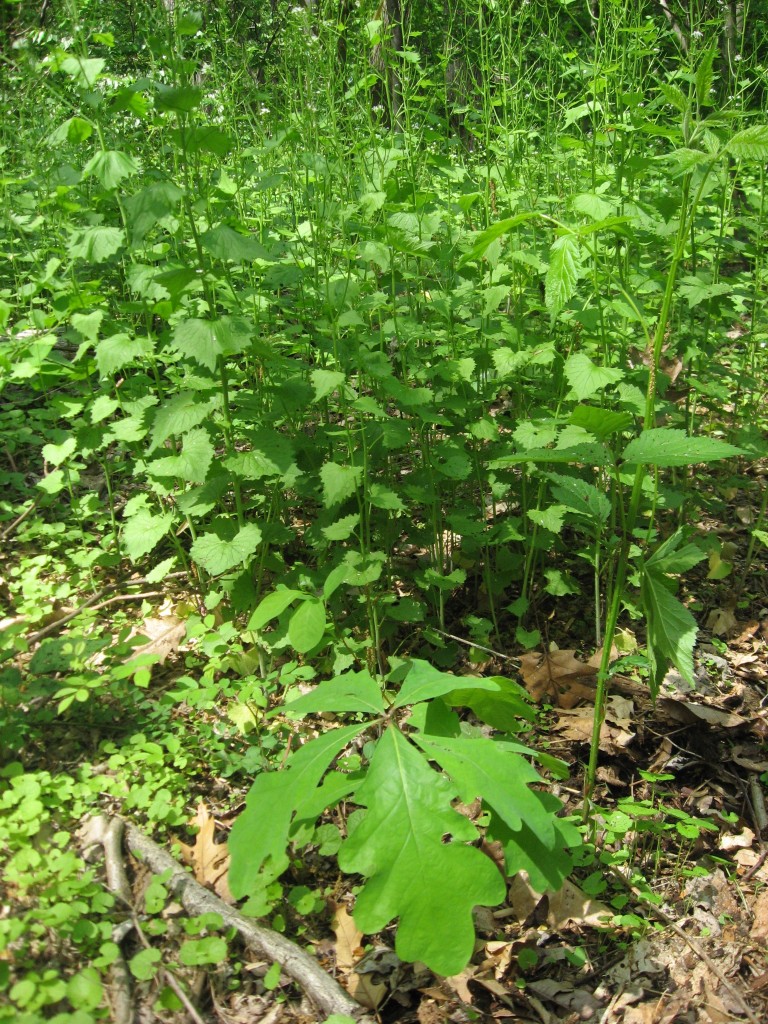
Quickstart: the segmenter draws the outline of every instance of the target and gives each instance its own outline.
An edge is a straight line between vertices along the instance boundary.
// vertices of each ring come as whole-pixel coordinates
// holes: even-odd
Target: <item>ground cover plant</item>
[[[683,1020],[758,1019],[765,965],[764,742],[766,495],[765,161],[765,19],[745,5],[694,5],[683,17],[661,4],[349,4],[316,3],[246,5],[242,12],[180,4],[4,6],[0,330],[2,464],[0,599],[0,845],[5,893],[0,914],[0,1020],[267,1019],[348,1019],[369,1012],[384,1020],[492,1019],[509,1013],[649,1020],[654,989]],[[692,985],[678,973],[685,943],[710,980]],[[185,862],[220,902],[178,873],[170,855]],[[730,943],[723,970],[706,950],[706,939]],[[695,941],[678,923],[695,908],[704,930]],[[739,924],[734,886],[752,918]]]

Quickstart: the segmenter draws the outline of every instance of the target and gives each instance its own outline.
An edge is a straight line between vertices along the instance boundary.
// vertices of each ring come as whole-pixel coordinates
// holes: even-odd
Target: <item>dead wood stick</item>
[[[131,892],[122,855],[123,823],[120,819],[107,820],[103,815],[93,820],[91,833],[94,839],[102,845],[104,853],[106,880],[108,889],[131,909]],[[132,978],[120,946],[120,942],[124,936],[124,926],[126,922],[113,928],[112,938],[118,949],[117,955],[110,968],[110,976],[112,984],[111,1003],[114,1024],[134,1024],[136,1016],[132,998]]]
[[[279,963],[283,969],[304,991],[320,1010],[327,1014],[342,1014],[352,1017],[361,1024],[374,1024],[373,1018],[330,977],[310,955],[289,939],[246,918],[196,881],[170,854],[130,823],[125,823],[125,839],[128,850],[147,865],[155,874],[170,872],[170,878],[166,885],[180,900],[186,911],[191,915],[213,912],[220,916],[226,926],[234,929],[247,945],[272,961]]]
[[[719,967],[699,944],[696,940],[691,937],[664,911],[652,903],[644,900],[643,904],[652,915],[656,917],[686,943],[692,951],[710,970],[718,979],[749,1021],[753,1024],[760,1024],[758,1017],[750,1008],[741,994],[734,986]],[[622,882],[636,897],[643,899],[643,892],[634,885],[615,868],[610,868],[611,874]]]

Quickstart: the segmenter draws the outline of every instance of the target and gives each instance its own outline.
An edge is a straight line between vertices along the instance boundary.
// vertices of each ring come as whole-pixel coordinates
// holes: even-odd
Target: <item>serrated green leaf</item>
[[[684,529],[679,529],[665,541],[659,545],[653,553],[646,559],[645,564],[646,569],[657,574],[680,574],[686,572],[706,558],[706,554],[694,544],[684,544],[688,531]]]
[[[96,363],[98,371],[101,376],[107,376],[117,372],[129,365],[153,354],[152,342],[146,337],[132,337],[128,334],[120,333],[101,340],[96,345]]]
[[[107,150],[109,151],[100,151],[85,164],[82,173],[84,179],[92,175],[99,180],[104,188],[109,190],[117,187],[123,180],[139,172],[139,165],[131,156],[121,151]]]
[[[281,710],[288,715],[322,712],[342,713],[347,712],[361,712],[377,716],[383,714],[385,707],[380,686],[366,669],[358,672],[349,672],[320,683],[314,690],[284,705]]]
[[[234,899],[241,899],[278,878],[289,865],[287,851],[291,830],[298,808],[317,792],[317,786],[335,756],[356,736],[368,726],[364,723],[330,730],[302,746],[291,755],[282,770],[260,773],[247,795],[245,808],[233,825],[227,844],[231,859],[228,880]]]
[[[528,451],[500,457],[490,462],[489,467],[493,469],[502,468],[527,462],[546,464],[582,464],[594,466],[605,466],[611,464],[613,460],[610,453],[606,447],[600,444],[587,442],[563,449],[533,448]]]
[[[170,181],[165,181],[152,184],[124,200],[127,224],[132,246],[139,247],[151,229],[163,219],[176,212],[179,203],[183,196],[183,191]]]
[[[318,645],[323,638],[325,632],[326,620],[325,605],[320,599],[313,597],[305,597],[289,620],[287,636],[290,644],[298,653],[305,654]]]
[[[45,462],[52,466],[57,467],[66,461],[75,451],[77,447],[77,442],[74,436],[70,436],[59,444],[49,443],[43,446],[41,454]]]
[[[627,430],[633,423],[633,416],[626,412],[615,412],[593,406],[579,405],[573,411],[568,419],[570,423],[583,429],[595,436],[598,440],[602,440],[615,433]]]
[[[483,256],[493,241],[499,238],[521,224],[537,216],[533,211],[526,211],[501,221],[493,225],[479,234],[473,246],[459,261],[460,267]]]
[[[346,379],[345,374],[339,371],[333,371],[318,369],[311,372],[310,377],[315,393],[314,400],[319,401],[331,394],[338,389],[342,387]]]
[[[564,372],[567,379],[579,401],[583,401],[593,396],[606,387],[622,380],[624,376],[624,371],[614,368],[598,366],[584,353],[576,353],[568,358],[565,363]]]
[[[381,484],[373,483],[368,487],[368,498],[371,504],[375,507],[389,511],[402,512],[405,507],[404,503],[400,496],[392,489]]]
[[[524,822],[546,845],[551,845],[555,835],[552,815],[545,812],[529,786],[543,781],[535,769],[522,757],[485,738],[436,738],[419,734],[414,740],[432,761],[436,761],[458,786],[460,799],[467,805],[479,797],[495,811],[512,831],[519,831]]]
[[[748,454],[747,452],[718,439],[703,437],[691,437],[682,430],[667,428],[652,428],[642,432],[639,436],[629,443],[623,453],[624,460],[631,464],[643,464],[663,468],[709,462]]]
[[[58,69],[64,71],[80,88],[92,88],[100,77],[106,62],[103,58],[86,58],[74,56],[68,56],[59,60],[57,65]]]
[[[701,59],[695,75],[695,83],[696,97],[699,107],[712,106],[711,90],[713,82],[713,64],[718,51],[715,47],[710,47],[703,55]]]
[[[190,554],[193,560],[213,576],[220,575],[249,560],[257,549],[261,539],[261,531],[256,524],[246,524],[230,540],[215,533],[207,533],[198,537],[190,548]]]
[[[82,259],[95,264],[104,262],[118,252],[125,242],[125,234],[122,229],[104,226],[95,226],[86,228],[75,233],[68,247],[69,256],[73,259]]]
[[[173,522],[172,514],[157,514],[145,508],[140,510],[124,523],[122,534],[123,544],[127,555],[134,563],[151,551],[167,533]]]
[[[201,104],[203,97],[202,88],[188,85],[178,86],[169,86],[158,83],[155,87],[155,109],[185,113],[189,113]]]
[[[487,679],[458,677],[434,668],[430,663],[420,659],[412,659],[408,673],[392,706],[399,708],[446,694],[459,688],[468,688],[469,683],[472,688],[498,691],[499,687],[494,681]]]
[[[331,462],[327,462],[321,467],[320,474],[323,487],[323,504],[326,509],[342,502],[354,494],[362,473],[362,467],[346,465],[341,465]]]
[[[697,624],[691,613],[677,599],[670,591],[668,581],[663,574],[648,569],[647,563],[641,579],[641,593],[647,628],[647,654],[651,669],[649,683],[653,697],[657,695],[665,674],[667,665],[671,662],[690,685],[695,685],[693,654],[697,632]]]
[[[614,208],[613,204],[609,203],[594,193],[583,193],[574,197],[573,202],[573,207],[575,211],[583,214],[595,221],[601,221],[611,216],[614,212]]]
[[[678,87],[668,83],[660,82],[658,86],[659,91],[662,95],[667,103],[676,108],[679,112],[683,113],[688,109],[689,103],[687,98],[683,92]]]
[[[503,900],[507,888],[495,865],[478,850],[462,842],[476,838],[475,828],[450,805],[457,792],[447,779],[432,770],[421,755],[394,726],[378,741],[365,782],[356,791],[355,801],[369,808],[362,822],[342,846],[338,858],[342,871],[364,875],[367,880],[356,898],[354,921],[366,934],[375,934],[399,916],[395,947],[400,959],[422,962],[437,973],[448,977],[463,969],[471,957],[475,940],[472,912],[475,905],[493,906]],[[445,842],[445,835],[453,836],[453,841]]]
[[[111,416],[119,406],[119,402],[115,399],[108,395],[98,395],[90,409],[91,423],[96,424]]]
[[[743,159],[764,161],[768,160],[768,125],[753,125],[736,133],[729,141],[725,147],[727,151],[737,158]]]
[[[213,320],[205,320],[194,318],[182,321],[173,330],[173,343],[182,354],[211,370],[215,370],[218,358],[238,354],[243,351],[249,342],[253,332],[252,326],[246,318],[237,316],[226,316]]]
[[[268,253],[257,239],[250,235],[242,233],[227,225],[219,225],[201,234],[200,238],[202,245],[210,254],[219,259],[240,264],[252,262],[257,259],[263,259],[268,257]]]
[[[550,249],[550,259],[545,281],[545,305],[553,319],[573,296],[581,271],[581,250],[578,238],[572,234],[565,234],[557,238]]]
[[[160,478],[173,477],[192,483],[201,483],[205,481],[214,456],[213,445],[206,431],[200,427],[188,432],[184,437],[180,454],[159,458],[147,464],[147,471],[149,475]]]
[[[181,391],[163,402],[154,415],[152,431],[152,450],[163,444],[172,435],[182,436],[203,422],[211,413],[215,403],[213,399],[204,400],[196,391]]]
[[[360,517],[359,513],[354,513],[341,519],[330,525],[322,528],[323,535],[330,541],[342,541],[347,539],[352,536],[360,521]]]
[[[570,477],[553,473],[549,475],[550,482],[550,489],[554,498],[570,512],[583,516],[598,524],[603,524],[607,523],[611,510],[611,503],[607,496],[587,481],[579,477]]]
[[[528,518],[537,525],[555,534],[559,534],[562,529],[566,508],[561,505],[553,505],[545,509],[532,509],[527,512]]]

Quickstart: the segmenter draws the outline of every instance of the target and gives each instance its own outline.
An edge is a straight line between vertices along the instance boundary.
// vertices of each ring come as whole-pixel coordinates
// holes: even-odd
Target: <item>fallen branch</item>
[[[374,1024],[373,1018],[354,1000],[320,966],[316,960],[287,938],[246,918],[196,881],[171,855],[129,822],[124,824],[127,849],[157,874],[170,873],[169,879],[165,884],[181,902],[187,912],[193,916],[213,912],[221,917],[226,927],[233,928],[250,948],[272,961],[280,964],[285,973],[295,981],[318,1008],[328,1015],[337,1014],[350,1016],[361,1024]]]

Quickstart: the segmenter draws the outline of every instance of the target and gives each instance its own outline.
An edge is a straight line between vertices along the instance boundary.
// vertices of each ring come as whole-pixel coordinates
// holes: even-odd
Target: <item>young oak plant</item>
[[[566,772],[563,762],[520,744],[513,736],[535,714],[522,687],[503,677],[459,678],[416,658],[398,665],[380,684],[368,671],[348,672],[326,681],[280,710],[292,718],[322,712],[354,715],[357,721],[322,733],[293,752],[281,769],[259,775],[231,832],[229,885],[235,898],[253,897],[263,907],[263,892],[289,867],[289,847],[322,813],[344,800],[366,810],[340,846],[337,863],[343,871],[364,876],[353,913],[357,926],[368,935],[378,933],[397,918],[396,952],[402,960],[423,962],[438,974],[450,976],[464,969],[474,947],[473,906],[495,906],[505,899],[505,880],[496,864],[474,844],[481,836],[478,826],[456,807],[482,799],[485,836],[502,844],[507,874],[527,870],[533,886],[541,891],[558,889],[573,867],[569,851],[581,844],[581,835],[572,821],[557,816],[563,805],[548,791],[532,787],[545,784],[530,759],[561,777]],[[332,766],[337,757],[364,732],[378,736],[365,771],[346,772]],[[455,708],[470,708],[478,718],[500,732],[489,737],[464,730]]]

